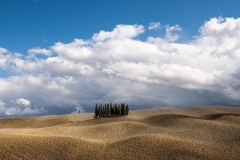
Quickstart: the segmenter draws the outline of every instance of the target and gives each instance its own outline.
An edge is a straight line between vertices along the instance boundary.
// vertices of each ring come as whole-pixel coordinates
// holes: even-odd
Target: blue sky
[[[238,106],[239,100],[240,54],[240,32],[239,12],[240,0],[213,0],[209,1],[175,0],[130,0],[126,1],[110,0],[73,0],[69,1],[65,0],[0,0],[0,116],[60,114],[72,113],[80,110],[88,112],[92,111],[95,103],[126,102],[134,109],[140,109],[160,106],[177,107],[185,107],[203,105],[225,105]]]
[[[185,0],[181,1],[177,0],[149,0],[151,1],[141,0],[137,1],[133,0],[126,1],[108,0],[99,1],[87,0],[80,1],[76,0],[69,1],[63,0],[54,1],[50,0],[40,0],[36,1],[32,0],[11,0],[13,1],[2,0],[0,3],[0,36],[0,46],[16,52],[26,53],[28,48],[37,47],[47,47],[59,41],[66,43],[70,42],[75,38],[89,39],[93,34],[98,32],[101,30],[111,30],[118,24],[141,24],[147,26],[152,22],[159,22],[164,25],[173,25],[178,24],[184,29],[183,38],[187,40],[198,34],[199,26],[203,25],[204,21],[208,21],[211,17],[217,17],[221,16],[226,17],[239,17],[239,10],[240,2],[237,0],[226,1],[226,0],[197,1]],[[159,32],[150,33],[152,34],[160,34]],[[146,35],[141,37],[146,39]]]

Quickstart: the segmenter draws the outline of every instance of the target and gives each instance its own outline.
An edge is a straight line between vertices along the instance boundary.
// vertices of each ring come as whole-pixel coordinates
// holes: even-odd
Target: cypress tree
[[[101,107],[100,104],[98,108],[99,114],[98,112],[99,115],[98,115],[100,119],[100,114],[101,114],[100,111]]]
[[[107,104],[105,104],[104,113],[104,117],[106,117],[106,112]]]
[[[107,103],[107,107],[105,109],[105,117],[108,117],[108,107],[109,105]]]
[[[96,103],[95,110],[95,118],[98,118],[99,115],[98,106]]]
[[[98,107],[98,116],[100,119],[100,104]]]
[[[106,117],[109,117],[109,112],[108,114],[109,110],[109,103],[107,103],[106,112]]]
[[[103,116],[103,107],[101,107],[101,119]]]
[[[103,107],[101,107],[101,116],[103,119]]]
[[[109,104],[107,107],[107,111],[106,109],[107,113],[107,117],[109,118],[110,117],[109,108]]]
[[[121,106],[119,104],[118,111],[118,115],[121,116]]]
[[[105,111],[105,117],[107,117],[107,106],[106,104]]]
[[[109,117],[111,117],[111,111],[112,103],[110,103],[108,113],[109,113]]]
[[[120,116],[122,116],[122,112],[123,104],[121,102],[120,107],[121,112]]]
[[[127,104],[126,109],[126,115],[130,114],[129,113],[129,106]]]
[[[111,104],[109,108],[109,114],[111,118]]]
[[[117,115],[116,114],[116,102],[113,107],[113,116]]]
[[[111,117],[113,113],[112,109],[113,110],[112,106],[110,104],[110,113],[111,113],[110,117]]]
[[[105,108],[106,104],[103,108],[103,116],[105,119]]]
[[[115,116],[119,115],[118,114],[118,109],[116,105],[115,110]]]
[[[118,115],[117,114],[117,104],[115,102],[114,107],[114,116]]]
[[[126,112],[126,108],[125,104],[123,104],[122,111],[122,116],[123,114],[125,118]]]

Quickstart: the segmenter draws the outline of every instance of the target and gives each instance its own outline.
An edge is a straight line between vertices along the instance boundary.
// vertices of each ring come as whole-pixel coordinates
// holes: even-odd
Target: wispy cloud
[[[160,28],[160,22],[154,22],[150,23],[150,24],[148,28],[150,30],[156,29]]]
[[[46,39],[42,39],[43,42],[48,42],[48,40]]]

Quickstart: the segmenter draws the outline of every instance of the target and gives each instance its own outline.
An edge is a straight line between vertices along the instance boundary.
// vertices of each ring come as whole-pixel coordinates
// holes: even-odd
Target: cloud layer
[[[93,107],[95,103],[117,102],[124,102],[129,104],[134,109],[162,106],[182,107],[186,107],[194,105],[238,105],[240,101],[239,96],[240,80],[240,62],[240,19],[228,18],[213,18],[203,24],[198,31],[201,33],[188,43],[181,43],[179,34],[182,29],[179,25],[171,26],[165,24],[165,31],[166,33],[164,37],[150,36],[145,40],[139,40],[138,36],[146,31],[143,25],[118,25],[111,31],[102,31],[94,34],[89,40],[76,39],[72,42],[67,44],[58,42],[48,48],[32,48],[28,50],[28,55],[17,53],[13,53],[4,48],[0,48],[0,70],[11,73],[11,76],[0,78],[0,116],[15,115],[36,115],[69,113],[80,111],[93,111]],[[158,29],[161,23],[157,22],[149,25],[148,29]],[[48,58],[39,58],[34,54],[44,54]]]

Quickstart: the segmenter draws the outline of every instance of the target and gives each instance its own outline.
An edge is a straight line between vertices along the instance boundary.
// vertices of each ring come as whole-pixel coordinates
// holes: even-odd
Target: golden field
[[[211,159],[215,160],[220,159],[240,159],[240,108],[234,107],[224,107],[213,106],[209,107],[173,108],[156,108],[130,111],[128,117],[121,117],[94,119],[93,117],[94,113],[89,113],[73,114],[54,116],[28,117],[18,118],[4,118],[0,119],[0,159],[139,159],[184,159]]]

